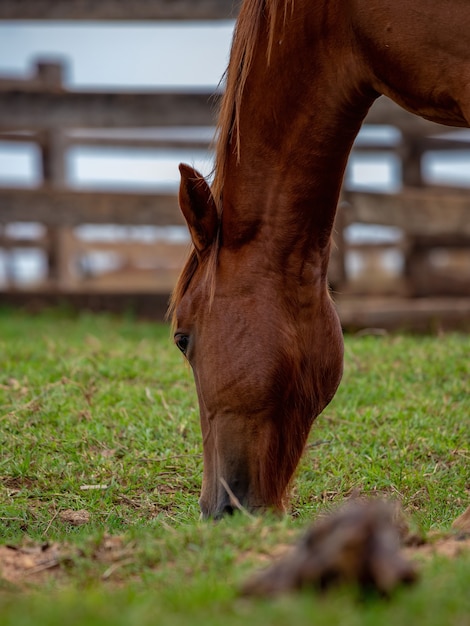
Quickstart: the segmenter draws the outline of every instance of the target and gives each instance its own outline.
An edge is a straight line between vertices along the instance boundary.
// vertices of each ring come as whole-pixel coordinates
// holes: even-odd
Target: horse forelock
[[[171,296],[166,318],[171,319],[172,329],[175,330],[177,323],[177,307],[188,290],[193,278],[201,263],[205,263],[205,271],[202,278],[207,288],[207,292],[208,297],[206,301],[210,309],[214,298],[215,290],[215,281],[219,244],[219,238],[217,234],[216,239],[205,254],[203,261],[196,251],[196,249],[192,246],[185,264],[181,272]]]
[[[170,301],[167,313],[167,317],[171,320],[173,330],[175,330],[177,324],[176,313],[177,308],[187,290],[197,268],[199,262],[194,246],[192,248],[171,295]]]

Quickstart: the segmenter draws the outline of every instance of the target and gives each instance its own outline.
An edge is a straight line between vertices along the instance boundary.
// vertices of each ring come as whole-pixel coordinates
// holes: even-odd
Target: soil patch
[[[126,539],[118,536],[105,536],[100,543],[91,547],[86,554],[78,548],[69,544],[50,543],[38,544],[27,542],[19,546],[4,545],[0,547],[0,588],[22,590],[39,586],[52,579],[58,582],[67,582],[73,574],[73,569],[80,561],[94,564],[96,568],[94,575],[98,576],[101,580],[108,580],[121,566],[134,560],[135,546]]]

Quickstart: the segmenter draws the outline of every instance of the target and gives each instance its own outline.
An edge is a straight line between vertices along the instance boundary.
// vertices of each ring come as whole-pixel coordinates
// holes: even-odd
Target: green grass
[[[401,591],[391,602],[358,603],[354,590],[340,589],[323,597],[307,593],[274,601],[248,601],[237,598],[236,588],[248,573],[265,563],[277,544],[290,543],[310,521],[354,492],[398,498],[414,526],[425,531],[449,528],[453,519],[469,504],[470,412],[470,339],[469,335],[346,337],[345,377],[336,397],[315,424],[292,491],[291,515],[283,520],[236,517],[217,524],[200,522],[197,502],[202,476],[201,440],[192,374],[170,341],[167,326],[110,317],[52,311],[36,316],[0,310],[0,544],[20,545],[28,538],[34,542],[61,542],[64,560],[62,567],[16,585],[0,581],[0,617],[2,625],[66,624],[79,626],[135,624],[206,624],[348,624],[469,624],[470,607],[470,557],[449,561],[437,557],[422,566],[422,580],[414,589]],[[85,509],[91,517],[87,524],[75,527],[61,518],[62,511]],[[103,542],[108,535],[121,537],[118,552],[103,556]]]

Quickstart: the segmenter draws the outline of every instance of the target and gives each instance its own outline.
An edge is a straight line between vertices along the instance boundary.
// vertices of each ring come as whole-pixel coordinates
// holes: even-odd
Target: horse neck
[[[330,241],[341,184],[351,147],[369,107],[377,95],[367,84],[359,64],[346,43],[333,59],[327,45],[318,50],[305,35],[291,28],[273,47],[269,65],[266,60],[267,35],[261,36],[246,83],[239,113],[239,144],[228,148],[223,194],[222,239],[224,247],[235,249],[250,244],[261,248],[268,257],[281,263],[292,256],[323,264],[326,273]],[[313,59],[309,64],[297,71],[298,59]],[[309,49],[302,49],[308,43]]]

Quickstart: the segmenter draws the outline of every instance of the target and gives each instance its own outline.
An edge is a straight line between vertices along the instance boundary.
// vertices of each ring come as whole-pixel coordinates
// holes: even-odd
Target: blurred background
[[[185,160],[210,177],[213,157],[211,147],[221,78],[226,67],[236,13],[231,0],[172,0],[108,0],[98,3],[64,0],[1,0],[0,5],[0,299],[14,303],[51,303],[63,298],[79,306],[122,309],[129,308],[162,318],[168,297],[186,255],[189,240],[177,205],[178,163]],[[337,220],[330,278],[344,326],[470,326],[470,131],[438,126],[407,114],[382,97],[369,114],[350,159]]]

